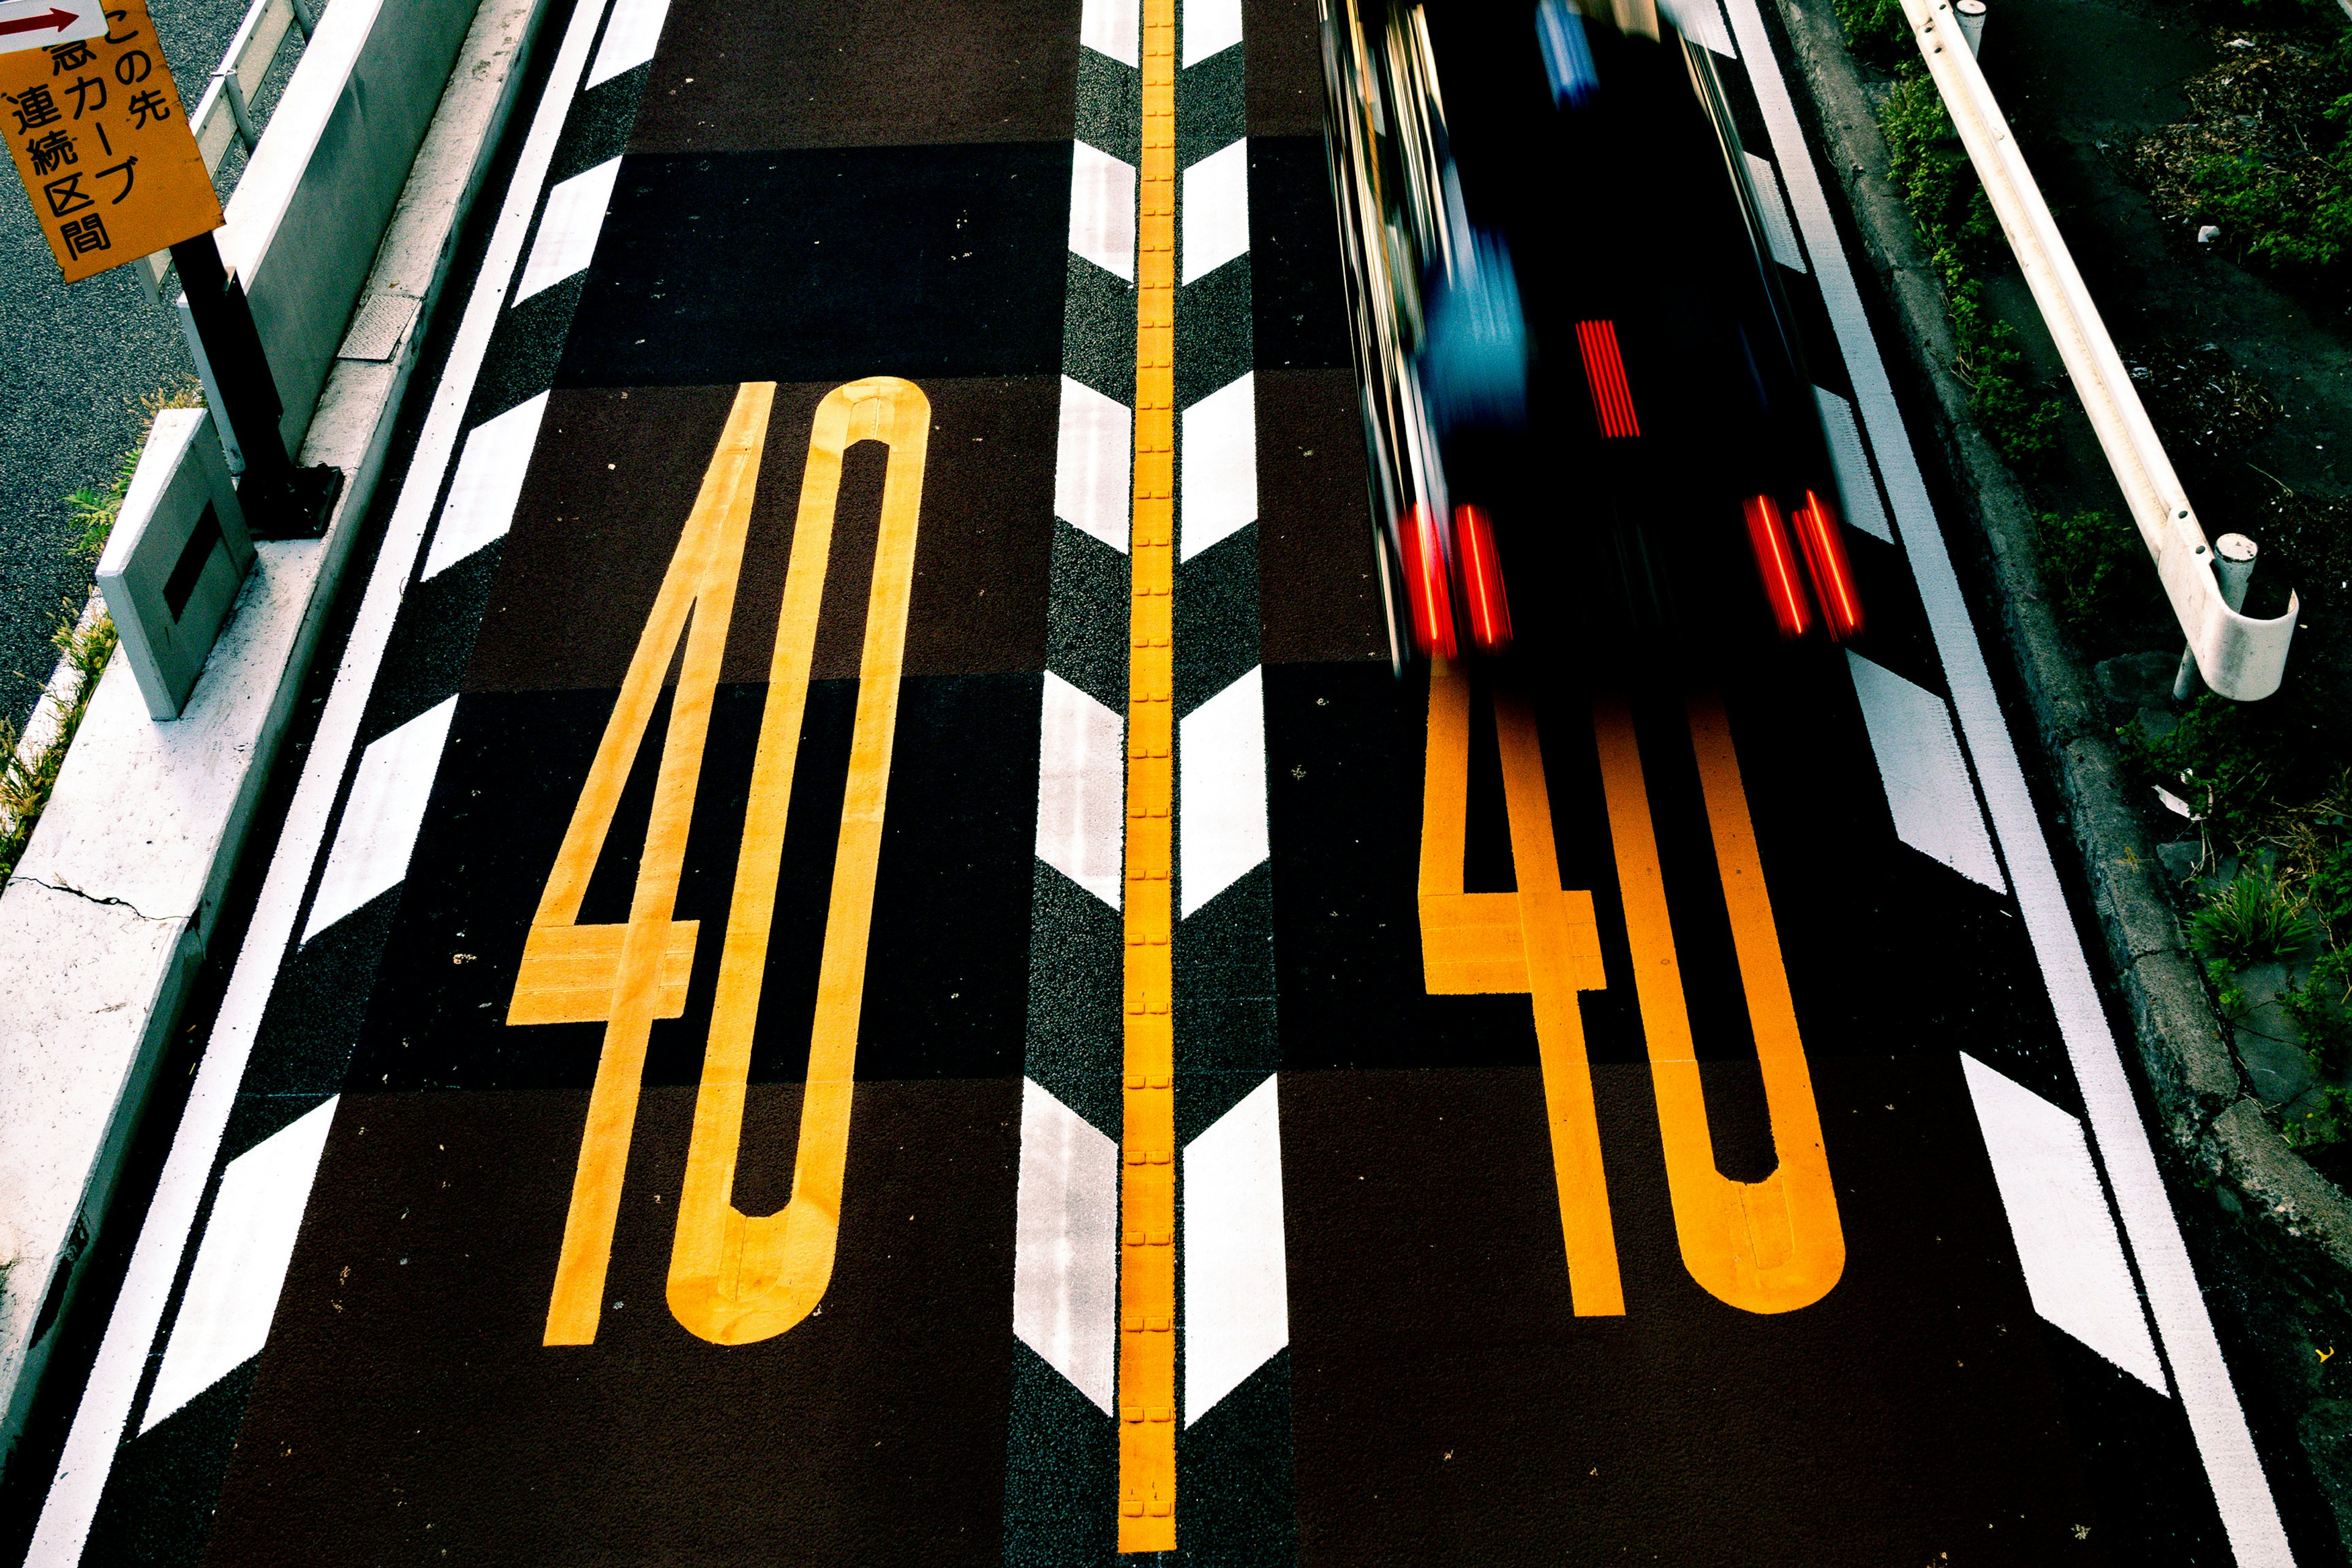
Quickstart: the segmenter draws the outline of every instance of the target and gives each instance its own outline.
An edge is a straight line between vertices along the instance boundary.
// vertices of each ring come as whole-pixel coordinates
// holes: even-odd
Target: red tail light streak
[[[1826,628],[1832,641],[1844,642],[1859,635],[1864,623],[1862,604],[1833,509],[1817,492],[1809,491],[1791,521],[1816,598],[1823,612]]]
[[[1449,659],[1456,657],[1458,649],[1445,558],[1435,519],[1429,508],[1416,503],[1407,514],[1402,530],[1403,566],[1415,641],[1423,652]]]
[[[1640,432],[1613,323],[1606,320],[1578,321],[1575,330],[1597,416],[1604,437],[1615,438],[1637,437]]]
[[[1743,511],[1765,595],[1782,639],[1795,642],[1811,628],[1811,614],[1780,510],[1770,496],[1751,496],[1743,504]]]
[[[1495,652],[1508,646],[1512,636],[1508,606],[1491,522],[1483,508],[1465,504],[1455,510],[1455,537],[1462,555],[1473,641],[1482,650]]]

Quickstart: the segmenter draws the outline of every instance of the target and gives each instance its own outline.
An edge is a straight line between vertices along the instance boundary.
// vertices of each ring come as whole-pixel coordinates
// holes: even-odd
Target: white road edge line
[[[545,87],[423,429],[189,1098],[42,1510],[26,1561],[27,1568],[58,1568],[79,1562],[197,1215],[264,1011],[282,963],[411,572],[415,567],[460,429],[604,10],[603,0],[583,0],[572,17]]]
[[[1733,26],[1852,379],[1860,413],[1874,445],[1952,698],[2084,1100],[2085,1110],[2171,1370],[2236,1560],[2244,1568],[2291,1568],[2293,1555],[2210,1321],[2035,811],[1956,575],[1757,0],[1728,0]]]

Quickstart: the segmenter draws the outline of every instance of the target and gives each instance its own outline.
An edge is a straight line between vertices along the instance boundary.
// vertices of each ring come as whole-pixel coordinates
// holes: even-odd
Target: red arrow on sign
[[[78,19],[75,13],[58,8],[54,8],[44,16],[0,21],[0,35],[7,35],[47,29],[60,31],[75,23]]]

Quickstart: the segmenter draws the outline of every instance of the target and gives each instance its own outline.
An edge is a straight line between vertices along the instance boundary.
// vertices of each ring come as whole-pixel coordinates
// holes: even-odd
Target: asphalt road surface
[[[2284,1564],[2290,1540],[2202,1301],[1830,205],[1755,0],[1698,22],[1785,199],[1815,379],[1853,420],[1846,513],[1874,622],[1863,647],[1753,658],[1688,685],[1529,689],[1475,668],[1391,676],[1380,625],[1323,152],[1314,8],[1297,0],[1004,0],[974,5],[591,0],[552,22],[553,67],[415,456],[33,1544],[33,1563],[1096,1563],[1151,1552],[1207,1563]]]

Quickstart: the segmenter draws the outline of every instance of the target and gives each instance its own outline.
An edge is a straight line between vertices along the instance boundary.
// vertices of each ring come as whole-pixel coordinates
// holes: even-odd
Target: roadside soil
[[[2095,299],[2157,423],[2209,537],[2242,531],[2263,548],[2248,613],[2282,614],[2290,585],[2302,602],[2280,717],[2312,725],[2320,755],[2352,763],[2352,296],[2333,297],[2342,285],[2286,285],[2240,265],[2229,235],[2200,245],[2196,224],[2168,219],[2150,199],[2137,153],[2143,136],[2192,118],[2184,85],[2222,61],[2233,37],[2277,36],[2240,7],[2147,0],[1994,0],[1980,60]],[[2256,1223],[2230,1187],[2202,1177],[2211,1199],[2186,1212],[2192,1243],[2274,1464],[2298,1445],[2346,1542],[2352,1542],[2352,1373],[2336,1371],[2335,1339],[2352,1321],[2345,1278],[2271,1224]],[[2146,592],[2100,631],[2077,629],[2073,637],[2115,726],[2163,733],[2175,721],[2168,687],[2181,637],[2149,574]],[[1988,297],[2020,331],[2031,363],[2065,408],[2060,453],[2027,487],[2044,510],[2129,515],[2022,281],[2011,268],[1987,279]],[[2199,831],[2136,785],[2130,795],[2176,889],[2195,865]],[[2312,1151],[2315,1164],[2340,1184],[2352,1170],[2352,1145]],[[2240,1029],[2238,1054],[2273,1114],[2287,1095],[2266,1092]],[[2324,45],[2335,26],[2304,25]],[[2281,1049],[2301,1071],[2299,1046]]]
[[[2230,37],[2274,34],[2221,7],[2150,0],[2040,0],[2001,7],[1990,19],[1980,60],[2126,363],[2153,371],[2140,384],[2209,537],[2246,532],[2264,549],[2248,613],[2279,614],[2291,585],[2303,602],[2285,697],[2319,713],[2352,714],[2352,299],[2294,291],[2237,263],[2230,236],[2200,245],[2195,224],[2167,220],[2150,200],[2134,156],[2141,137],[2191,117],[2183,84],[2221,62]],[[2206,443],[2162,386],[2168,372],[2184,383],[2193,363],[2237,369],[2275,401],[2275,414],[2252,440]],[[2072,398],[2063,458],[2042,485],[2060,502],[2120,512],[2120,496]],[[2021,282],[2012,277],[1993,293],[2027,338],[2039,372],[2054,379],[2061,371]],[[2145,630],[2161,634],[2169,621],[2152,599]],[[2084,650],[2095,658],[2137,650],[2115,645]]]

